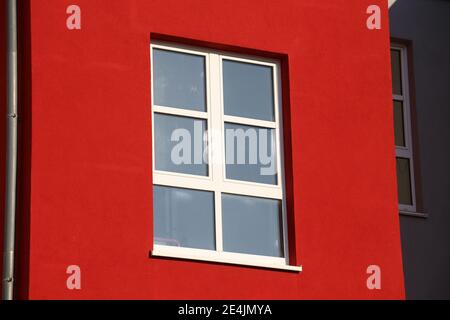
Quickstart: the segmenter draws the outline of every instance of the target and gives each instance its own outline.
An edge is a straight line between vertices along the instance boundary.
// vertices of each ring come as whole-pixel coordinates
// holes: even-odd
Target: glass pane
[[[156,170],[169,171],[174,172],[207,176],[208,172],[206,149],[207,136],[206,135],[206,121],[199,119],[155,113],[154,116],[154,122],[155,164]]]
[[[394,101],[394,124],[395,140],[395,144],[398,146],[406,146],[405,142],[404,125],[404,120],[403,103],[400,101]]]
[[[393,93],[397,95],[402,95],[402,89],[401,68],[401,52],[398,50],[391,50],[391,61],[392,77]]]
[[[225,123],[225,143],[226,165],[226,177],[229,179],[277,185],[277,180],[276,149],[275,144],[275,134],[273,129],[261,128],[250,126]]]
[[[273,70],[271,67],[233,61],[227,60],[223,60],[224,111],[226,115],[237,116],[265,120],[274,121],[274,104],[273,81]]]
[[[213,192],[158,186],[154,185],[154,238],[155,244],[183,247],[215,250],[215,234],[214,207]]]
[[[205,58],[201,56],[170,51],[157,49],[153,49],[153,76],[154,102],[156,105],[189,109],[200,111],[206,111],[205,78]]]
[[[223,194],[222,199],[223,246],[224,251],[279,257],[284,257],[281,209],[281,202],[277,200],[235,195]]]
[[[405,158],[396,158],[397,166],[397,171],[398,189],[398,193],[399,203],[405,205],[412,205],[411,179],[410,170],[410,163],[409,159]]]

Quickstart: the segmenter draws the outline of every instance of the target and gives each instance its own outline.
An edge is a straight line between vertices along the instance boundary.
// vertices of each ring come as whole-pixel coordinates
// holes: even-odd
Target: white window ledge
[[[416,212],[412,211],[400,210],[400,215],[404,216],[408,216],[422,218],[427,218],[430,216],[426,213]]]
[[[296,272],[302,272],[302,266],[294,266],[285,264],[285,258],[276,258],[253,255],[239,254],[224,252],[219,253],[215,251],[195,249],[174,247],[167,246],[155,245],[153,250],[151,251],[151,255],[155,257],[162,257],[183,259],[190,260],[211,262],[245,266],[271,269],[275,269]]]

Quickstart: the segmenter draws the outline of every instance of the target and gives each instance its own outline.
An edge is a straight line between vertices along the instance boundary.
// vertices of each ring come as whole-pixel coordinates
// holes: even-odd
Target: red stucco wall
[[[396,188],[390,80],[387,3],[383,0],[285,0],[281,1],[115,0],[31,0],[31,110],[29,158],[31,173],[29,180],[29,267],[19,295],[24,298],[270,298],[404,298]],[[290,74],[284,73],[285,102],[287,137],[291,138],[290,146],[293,172],[289,185],[291,193],[292,241],[293,254],[305,271],[297,273],[196,262],[149,258],[152,241],[151,130],[149,44],[151,34],[162,34],[201,41],[206,45],[222,45],[276,53],[283,57]],[[82,9],[82,30],[69,32],[66,27],[66,6],[76,3]],[[366,7],[377,2],[382,8],[382,30],[369,31],[366,27]],[[70,291],[66,287],[66,267],[71,264],[80,265],[82,273],[82,289]],[[366,267],[372,264],[380,265],[382,273],[382,289],[370,291],[366,286]]]

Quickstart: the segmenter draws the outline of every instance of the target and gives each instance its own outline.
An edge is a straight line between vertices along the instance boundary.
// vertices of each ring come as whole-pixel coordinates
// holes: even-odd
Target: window
[[[182,258],[295,270],[299,271],[300,267],[288,266],[287,235],[282,166],[282,140],[279,62],[275,61],[165,43],[152,43],[151,48],[152,73],[153,159],[154,209],[154,249],[152,254]]]
[[[406,47],[394,44],[391,48],[391,61],[392,73],[393,95],[394,123],[394,128],[396,151],[396,163],[397,171],[398,191],[399,207],[400,211],[416,212],[415,180],[414,179],[414,168],[413,145],[411,123],[411,109],[409,95],[408,76],[407,53]]]

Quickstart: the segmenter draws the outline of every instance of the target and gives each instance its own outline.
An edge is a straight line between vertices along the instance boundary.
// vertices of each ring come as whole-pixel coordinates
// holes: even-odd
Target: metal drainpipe
[[[7,131],[6,154],[6,175],[5,198],[4,248],[3,249],[3,278],[2,282],[4,300],[13,300],[14,275],[14,258],[15,224],[16,190],[17,160],[17,138],[18,134],[17,125],[18,76],[17,71],[17,11],[16,0],[7,0],[7,99]]]

